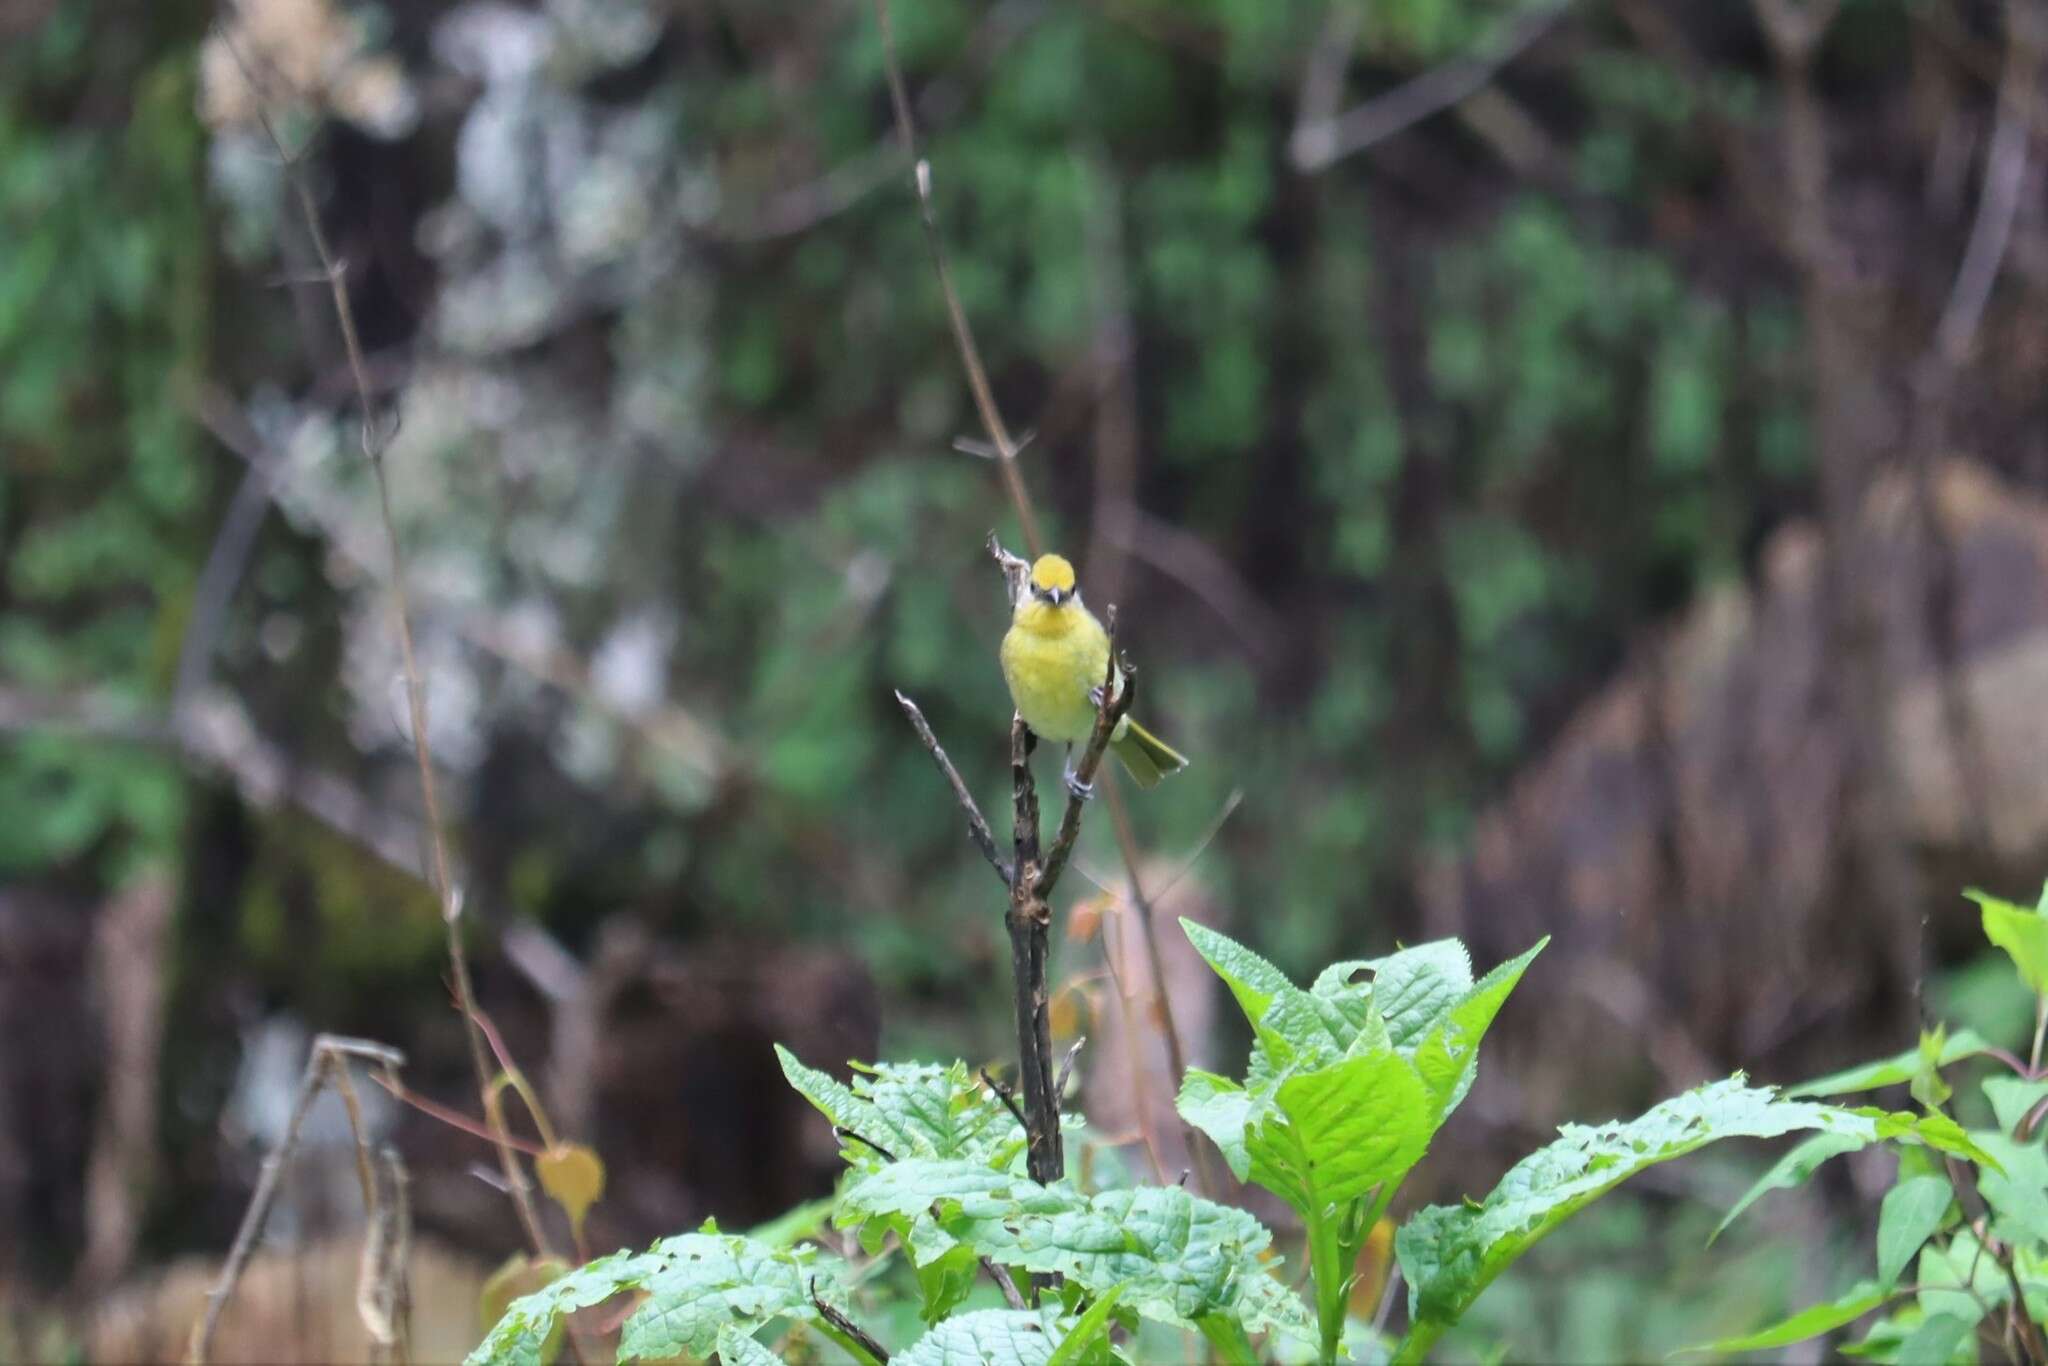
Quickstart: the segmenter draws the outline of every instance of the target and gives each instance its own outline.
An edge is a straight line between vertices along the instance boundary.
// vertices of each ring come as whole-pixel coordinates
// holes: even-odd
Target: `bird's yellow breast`
[[[1070,602],[1057,606],[1029,598],[1019,606],[1001,646],[1000,659],[1015,705],[1033,731],[1046,740],[1069,743],[1084,738],[1093,727],[1096,709],[1088,694],[1103,683],[1108,665],[1108,638],[1102,626],[1084,606]]]

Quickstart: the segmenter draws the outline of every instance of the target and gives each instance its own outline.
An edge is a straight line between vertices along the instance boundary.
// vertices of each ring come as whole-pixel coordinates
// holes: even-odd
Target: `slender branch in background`
[[[345,1072],[349,1058],[360,1058],[391,1074],[404,1065],[403,1053],[374,1041],[323,1034],[314,1039],[282,1138],[274,1150],[265,1156],[256,1186],[214,1287],[208,1293],[204,1310],[194,1325],[188,1345],[188,1360],[196,1366],[208,1360],[219,1321],[261,1237],[277,1195],[280,1182],[295,1155],[307,1117],[320,1092],[337,1070]],[[359,1174],[370,1169],[357,1107],[348,1105],[351,1133],[356,1143]],[[366,1214],[374,1215],[376,1195],[373,1180],[365,1183]],[[344,1095],[345,1104],[354,1096],[352,1087]]]
[[[1940,510],[1935,475],[1947,441],[1957,383],[1974,344],[1991,292],[2005,258],[2029,165],[2032,124],[2044,43],[2048,43],[2048,12],[2038,0],[2011,0],[2004,6],[2008,42],[1999,83],[1996,121],[1989,146],[1978,204],[1965,251],[1931,342],[1912,376],[1914,402],[1905,455],[1911,475],[1919,531],[1928,556],[1921,613],[1934,651],[1943,722],[1968,836],[1977,847],[1990,847],[1992,800],[1987,788],[1989,768],[1983,740],[1959,669],[1958,572],[1953,538]]]
[[[330,248],[302,162],[285,147],[265,107],[262,86],[225,22],[214,26],[256,96],[253,106],[259,123],[280,159],[300,208],[309,239],[325,275],[357,393],[362,451],[372,470],[389,551],[392,612],[399,639],[413,745],[420,783],[432,886],[441,909],[458,1008],[463,1015],[476,1084],[488,1107],[491,1076],[476,1015],[474,990],[461,931],[462,899],[455,887],[428,740],[425,694],[415,652],[406,587],[405,561],[382,457],[393,428],[379,429],[363,355],[342,266]],[[494,1146],[520,1222],[537,1256],[550,1252],[525,1177],[510,1142],[494,1129]]]
[[[935,736],[917,704],[898,690],[894,695],[923,744],[946,779],[967,817],[970,837],[1006,886],[1013,880],[1013,871],[997,851],[992,831],[963,780]]]
[[[411,1361],[411,1294],[410,1273],[412,1230],[409,1175],[396,1148],[386,1144],[379,1152],[382,1165],[380,1180],[386,1193],[366,1232],[358,1276],[358,1314],[374,1341],[381,1344],[401,1366]]]
[[[1289,141],[1289,156],[1298,171],[1316,173],[1480,92],[1507,65],[1533,45],[1570,11],[1570,3],[1526,12],[1513,21],[1484,52],[1437,67],[1339,115],[1315,118],[1311,97],[1323,93],[1319,83],[1329,62],[1349,56],[1350,37],[1326,31],[1310,77],[1304,81],[1301,117]]]
[[[1029,551],[1034,558],[1043,553],[1043,541],[1016,463],[1018,449],[997,407],[981,357],[952,278],[932,199],[930,165],[918,156],[915,122],[895,43],[888,0],[875,0],[887,78],[899,136],[905,151],[913,160],[913,181],[923,225],[955,339],[978,413],[997,454],[999,468]]]

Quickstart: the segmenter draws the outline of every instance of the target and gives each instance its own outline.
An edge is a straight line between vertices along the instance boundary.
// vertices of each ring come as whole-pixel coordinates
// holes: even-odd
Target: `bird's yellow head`
[[[1031,568],[1030,589],[1033,597],[1057,607],[1078,597],[1075,574],[1072,564],[1061,555],[1047,554],[1038,558]]]

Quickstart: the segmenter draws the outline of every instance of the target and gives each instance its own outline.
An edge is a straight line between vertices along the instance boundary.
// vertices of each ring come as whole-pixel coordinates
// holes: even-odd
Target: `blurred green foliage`
[[[184,407],[206,365],[211,230],[201,184],[205,139],[194,118],[194,6],[156,5],[110,40],[100,29],[108,6],[71,2],[0,49],[0,311],[0,653],[8,682],[39,695],[98,698],[117,716],[162,692],[170,677],[198,556],[210,476]],[[139,859],[171,855],[181,828],[181,784],[174,760],[84,737],[44,733],[11,737],[0,771],[0,874],[64,865],[116,882]]]

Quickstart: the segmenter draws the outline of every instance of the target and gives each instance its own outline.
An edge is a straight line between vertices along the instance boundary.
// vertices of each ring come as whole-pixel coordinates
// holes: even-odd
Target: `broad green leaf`
[[[1999,1128],[2009,1134],[2014,1133],[2027,1112],[2048,1094],[2048,1081],[2029,1081],[2013,1076],[1994,1076],[1983,1081],[1982,1089],[1994,1112]]]
[[[471,1366],[538,1366],[560,1316],[635,1290],[647,1296],[625,1323],[619,1349],[620,1360],[671,1358],[687,1353],[703,1358],[716,1350],[720,1331],[729,1325],[748,1332],[778,1317],[809,1319],[815,1316],[809,1286],[813,1280],[828,1299],[839,1293],[838,1264],[820,1260],[816,1248],[773,1249],[739,1236],[697,1233],[662,1240],[644,1253],[623,1252],[592,1261],[511,1304],[497,1324],[467,1359]]]
[[[1876,1119],[1825,1105],[1779,1099],[1771,1090],[1746,1087],[1740,1075],[1670,1099],[1633,1121],[1592,1127],[1564,1125],[1561,1139],[1515,1165],[1482,1204],[1426,1208],[1397,1235],[1397,1254],[1410,1286],[1411,1333],[1402,1351],[1411,1358],[1428,1347],[1502,1270],[1565,1219],[1637,1172],[1728,1137],[1766,1138],[1807,1129],[1843,1133],[1874,1141],[1879,1133]]]
[[[1967,898],[1977,903],[1981,910],[1983,931],[1991,943],[2005,951],[2012,960],[2029,989],[2038,995],[2048,991],[2048,916],[1973,889],[1964,893]]]
[[[1974,1325],[1990,1310],[1994,1310],[2011,1300],[2010,1285],[1997,1258],[1984,1248],[1966,1227],[1944,1241],[1927,1243],[1922,1249],[1917,1268],[1918,1302],[1926,1316],[1951,1315]]]
[[[722,1366],[781,1366],[781,1360],[747,1333],[729,1324],[720,1328],[716,1341],[716,1351]]]
[[[1683,1349],[1687,1352],[1708,1352],[1719,1354],[1760,1351],[1801,1342],[1845,1326],[1882,1305],[1888,1299],[1885,1290],[1864,1281],[1833,1301],[1811,1306],[1770,1327],[1751,1334],[1726,1338],[1704,1345]]]
[[[858,1172],[884,1168],[891,1159],[962,1159],[987,1164],[1022,1154],[1025,1135],[1013,1114],[960,1061],[945,1067],[929,1064],[883,1064],[857,1073],[850,1086],[800,1063],[788,1050],[777,1044],[776,1053],[788,1082],[843,1132],[843,1157]],[[872,1145],[887,1149],[887,1158]]]
[[[1265,1013],[1274,996],[1293,987],[1284,973],[1255,953],[1223,935],[1193,921],[1182,918],[1181,925],[1191,944],[1230,989],[1248,1021],[1256,1025]]]
[[[1270,1104],[1257,1110],[1245,1139],[1252,1179],[1282,1197],[1306,1218],[1319,1219],[1384,1182],[1397,1181],[1424,1156],[1433,1127],[1430,1096],[1411,1063],[1390,1052],[1358,1057],[1289,1078],[1279,1085]]]
[[[1413,1049],[1431,1027],[1471,991],[1473,984],[1469,953],[1456,939],[1446,939],[1404,950],[1367,964],[1374,970],[1373,997],[1395,1046]]]
[[[1956,1357],[1958,1350],[1974,1327],[1974,1323],[1952,1314],[1937,1314],[1924,1318],[1901,1342],[1893,1359],[1895,1366],[1944,1366]]]
[[[1882,1199],[1877,1237],[1878,1281],[1889,1289],[1924,1244],[1938,1230],[1953,1199],[1953,1189],[1946,1178],[1932,1175],[1907,1178],[1893,1187]]]
[[[1437,1105],[1437,1125],[1463,1101],[1476,1077],[1479,1043],[1525,972],[1549,941],[1547,936],[1524,953],[1497,966],[1432,1025],[1413,1053],[1414,1064]]]
[[[1787,1099],[1821,1098],[1864,1091],[1910,1082],[1921,1065],[1921,1055],[1917,1047],[1888,1058],[1850,1068],[1788,1088],[1783,1093]],[[1974,1031],[1963,1029],[1947,1038],[1939,1056],[1940,1065],[1946,1066],[1987,1047],[1986,1041]]]
[[[1759,1198],[1770,1191],[1794,1188],[1806,1182],[1821,1165],[1833,1157],[1862,1149],[1869,1141],[1852,1134],[1823,1132],[1806,1139],[1787,1152],[1746,1191],[1715,1228],[1708,1241],[1710,1246],[1732,1222]]]
[[[1979,1190],[1995,1215],[1994,1233],[2012,1242],[2048,1243],[2048,1157],[2039,1141],[2024,1145],[2001,1133],[1983,1132],[1974,1135],[1980,1146],[1997,1158],[2001,1170],[1983,1169],[1978,1174]]]
[[[1176,1104],[1180,1114],[1187,1122],[1208,1136],[1218,1146],[1238,1181],[1249,1179],[1250,1159],[1245,1147],[1245,1134],[1252,1107],[1251,1096],[1235,1082],[1215,1074],[1191,1068],[1186,1072]]]
[[[810,1282],[815,1276],[821,1292],[837,1279],[820,1273],[808,1248],[794,1252],[769,1249],[741,1237],[694,1233],[657,1241],[649,1252],[662,1263],[640,1284],[647,1296],[624,1323],[618,1352],[620,1361],[639,1359],[666,1360],[687,1353],[702,1357],[715,1350],[721,1328],[731,1325],[750,1331],[776,1317],[814,1318]]]
[[[909,1348],[891,1358],[893,1362],[908,1366],[1050,1366],[1057,1343],[1045,1312],[1027,1310],[983,1310],[954,1317],[932,1329]]]
[[[529,1253],[514,1253],[486,1280],[479,1293],[479,1331],[486,1333],[503,1318],[512,1303],[523,1296],[537,1292],[570,1271],[568,1264],[557,1257],[533,1258]],[[543,1347],[539,1355],[545,1360],[554,1354],[550,1347]]]
[[[973,1288],[980,1271],[979,1261],[971,1249],[956,1246],[928,1263],[914,1266],[922,1303],[922,1317],[927,1326],[936,1324],[962,1303]]]
[[[1278,1328],[1306,1333],[1306,1310],[1262,1261],[1272,1237],[1252,1214],[1202,1199],[1178,1187],[1138,1187],[1084,1196],[1064,1182],[1048,1187],[962,1162],[900,1162],[853,1183],[842,1197],[841,1223],[880,1219],[903,1231],[912,1261],[921,1268],[962,1250],[1029,1273],[1059,1276],[1100,1296],[1118,1287],[1123,1309],[1183,1328],[1197,1328],[1202,1317],[1218,1313],[1234,1315],[1252,1332]]]
[[[1874,1107],[1858,1107],[1846,1113],[1872,1121],[1876,1140],[1915,1142],[1937,1151],[1962,1157],[1996,1171],[1999,1167],[1998,1159],[1981,1147],[1949,1115],[1938,1113],[1914,1114],[1903,1112],[1890,1112]]]

